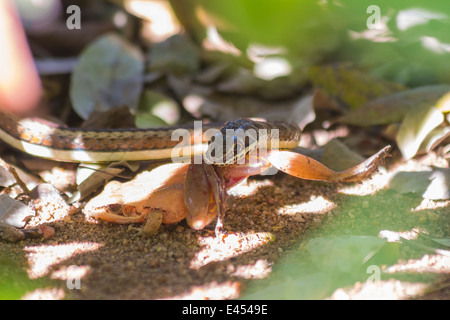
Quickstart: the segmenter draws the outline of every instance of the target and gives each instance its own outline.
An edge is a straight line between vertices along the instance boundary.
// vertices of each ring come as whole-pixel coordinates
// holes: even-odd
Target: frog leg
[[[191,164],[186,174],[184,188],[185,186],[184,201],[186,208],[186,221],[190,227],[196,230],[201,230],[213,220],[217,213],[214,209],[215,201],[208,178],[202,164]]]
[[[386,146],[374,155],[359,164],[341,172],[334,171],[317,161],[307,156],[289,151],[283,151],[273,150],[268,154],[266,159],[276,168],[286,173],[295,177],[310,180],[318,180],[330,182],[352,182],[364,180],[374,172],[383,161],[385,158],[391,156],[388,152],[391,148],[390,146]]]
[[[227,190],[240,182],[249,176],[259,174],[271,165],[265,160],[264,162],[253,164],[218,166],[204,163],[200,164],[191,164],[186,174],[184,201],[187,209],[186,218],[188,225],[194,229],[198,230],[202,229],[210,223],[217,217],[217,221],[215,229],[216,236],[221,234],[226,207]]]

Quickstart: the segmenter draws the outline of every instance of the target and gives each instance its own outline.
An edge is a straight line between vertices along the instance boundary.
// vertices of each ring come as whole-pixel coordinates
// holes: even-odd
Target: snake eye
[[[119,203],[115,203],[113,204],[108,204],[106,207],[106,211],[109,213],[113,214],[117,214],[121,212],[122,210],[122,205]]]

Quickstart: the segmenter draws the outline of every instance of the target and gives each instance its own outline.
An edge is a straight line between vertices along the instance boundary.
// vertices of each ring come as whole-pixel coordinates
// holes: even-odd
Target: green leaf
[[[328,167],[336,171],[342,171],[347,169],[364,161],[363,157],[349,149],[345,144],[336,139],[331,139],[323,148],[322,156],[320,162],[321,162]]]
[[[403,120],[396,137],[396,141],[403,156],[407,160],[412,158],[415,156],[421,145],[430,132],[440,125],[444,120],[444,116],[440,110],[433,106],[429,107],[426,106],[421,108],[416,108],[410,111]]]
[[[137,113],[136,116],[136,127],[141,128],[154,128],[167,126],[167,123],[157,116],[147,113]]]
[[[438,103],[443,96],[450,92],[450,85],[431,85],[407,90],[380,98],[373,100],[356,110],[352,111],[338,119],[339,122],[350,124],[363,127],[368,126],[389,124],[402,121],[405,116],[411,111],[416,108],[422,108],[425,106],[432,106]]]
[[[343,102],[353,110],[360,107],[369,101],[401,91],[405,89],[405,87],[397,83],[390,82],[367,74],[352,68],[344,64],[330,65],[312,67],[309,72],[309,76],[314,85],[321,88],[330,96],[338,100]]]
[[[286,281],[277,282],[262,289],[256,292],[247,294],[241,298],[245,300],[260,300],[287,299],[291,300],[293,299],[297,300],[304,299],[324,299],[329,293],[333,284],[332,279],[329,274],[322,272],[314,272],[316,273],[302,275]]]
[[[401,193],[415,193],[427,199],[440,200],[450,198],[450,169],[444,168],[437,168],[432,171],[400,172],[399,172],[390,180],[389,187]]]
[[[190,39],[185,36],[179,35],[175,35],[162,42],[154,44],[149,51],[149,71],[153,72],[156,71],[160,71],[167,74],[181,75],[188,74],[193,74],[199,69],[199,59],[197,49]]]
[[[136,126],[140,128],[146,128],[158,126],[174,125],[179,120],[180,114],[179,108],[175,100],[165,95],[154,90],[145,90],[137,113],[136,114]]]
[[[40,288],[40,289],[56,287],[57,283],[46,278],[36,279],[30,279],[26,271],[26,267],[16,259],[12,259],[8,256],[13,254],[12,250],[9,253],[6,247],[3,253],[2,251],[3,256],[0,256],[0,300],[17,300],[23,298],[28,293]]]
[[[358,272],[365,262],[377,252],[386,242],[385,240],[372,236],[343,236],[335,238],[317,238],[310,240],[307,246],[307,250],[310,254],[313,264],[320,270],[331,273],[351,273]]]
[[[375,258],[381,263],[396,261],[398,257],[398,244],[394,244],[394,249],[386,240],[373,236],[339,236],[335,237],[321,237],[311,239],[305,247],[310,259],[302,255],[301,259],[295,254],[289,255],[279,262],[270,277],[266,280],[269,285],[251,287],[241,299],[323,299],[330,295],[332,291],[344,284],[351,284],[357,281],[365,281],[367,277],[367,265],[372,265]]]
[[[102,36],[85,48],[81,54],[79,61],[74,69],[71,80],[70,92],[70,96],[74,109],[81,118],[86,119],[92,111],[104,111],[116,107],[124,105],[130,107],[133,111],[137,109],[140,96],[143,84],[144,59],[140,50],[116,34],[112,33]]]

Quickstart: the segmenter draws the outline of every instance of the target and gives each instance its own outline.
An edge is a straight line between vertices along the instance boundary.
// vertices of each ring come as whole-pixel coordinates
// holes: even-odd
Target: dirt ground
[[[194,231],[183,222],[172,225],[164,225],[155,236],[146,239],[142,235],[142,225],[117,225],[86,220],[81,212],[58,212],[58,208],[45,208],[31,223],[35,225],[48,225],[56,231],[45,238],[27,239],[15,242],[1,241],[0,254],[5,279],[10,279],[9,288],[18,292],[20,299],[227,299],[245,298],[248,291],[256,293],[264,278],[269,284],[274,269],[283,261],[299,255],[307,259],[302,245],[314,237],[335,234],[377,236],[381,230],[405,231],[418,230],[427,232],[435,238],[449,238],[449,220],[450,200],[424,200],[418,196],[397,193],[387,188],[388,181],[395,172],[408,168],[442,161],[432,154],[400,164],[393,159],[387,161],[386,168],[360,184],[332,184],[300,180],[280,173],[273,177],[259,177],[251,179],[231,190],[225,222],[226,236],[220,239],[214,236],[213,227],[208,230]],[[438,254],[408,251],[386,269],[382,281],[374,283],[359,281],[329,288],[317,298],[340,299],[449,299],[450,257]],[[406,274],[429,275],[423,279],[401,277]]]

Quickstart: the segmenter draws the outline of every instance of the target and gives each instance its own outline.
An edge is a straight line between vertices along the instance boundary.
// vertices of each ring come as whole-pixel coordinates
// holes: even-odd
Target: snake
[[[222,139],[217,143],[225,145],[230,136],[228,131],[237,132],[256,132],[256,136],[251,139],[247,136],[244,140],[248,144],[242,148],[236,134],[231,134],[232,148],[225,148],[222,158],[231,151],[235,154],[223,166],[242,158],[251,151],[261,146],[261,132],[269,132],[265,139],[267,149],[274,148],[274,141],[277,148],[282,149],[292,149],[298,146],[302,130],[294,123],[288,122],[280,122],[258,121],[250,119],[241,119],[220,123],[202,125],[200,130],[190,127],[168,127],[143,129],[139,128],[107,129],[90,129],[67,127],[48,120],[34,117],[27,117],[23,118],[11,113],[0,111],[0,139],[14,148],[31,155],[64,162],[95,163],[125,161],[160,160],[178,158],[187,158],[207,153],[213,140]]]

